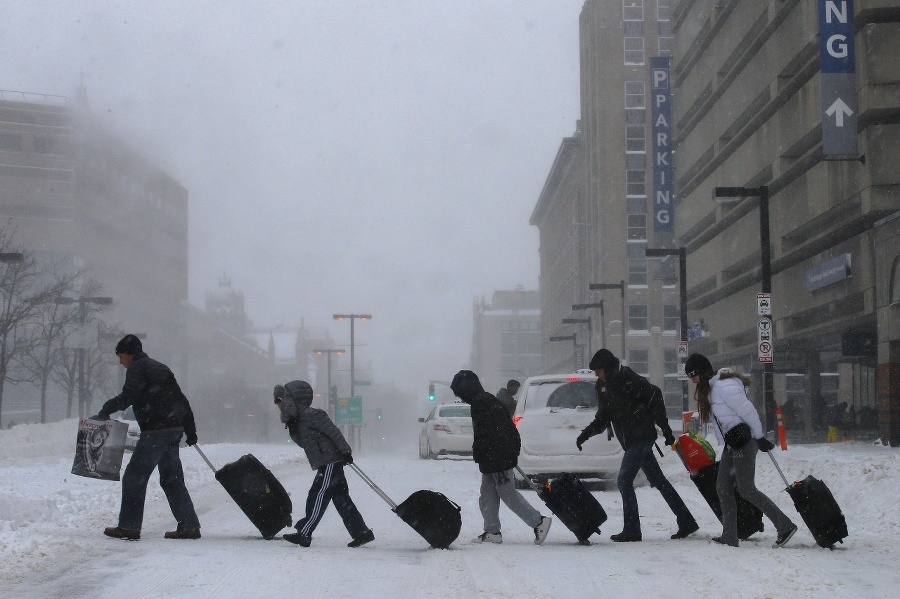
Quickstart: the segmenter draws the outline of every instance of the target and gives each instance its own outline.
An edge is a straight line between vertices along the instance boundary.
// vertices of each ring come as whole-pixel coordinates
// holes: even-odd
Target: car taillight
[[[450,432],[450,428],[447,425],[439,423],[435,423],[434,425],[433,423],[433,430],[440,431]]]
[[[522,419],[522,416],[516,416],[513,418],[514,424],[517,428],[518,428]]]

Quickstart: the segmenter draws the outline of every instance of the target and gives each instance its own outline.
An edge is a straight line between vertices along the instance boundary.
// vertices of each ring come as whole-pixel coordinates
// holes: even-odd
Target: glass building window
[[[645,65],[644,39],[643,37],[624,37],[624,65]]]
[[[629,242],[636,241],[647,241],[647,218],[646,214],[629,214],[627,217],[627,238]]]
[[[645,349],[631,349],[629,352],[629,367],[638,374],[645,377],[649,376],[649,350]]]
[[[626,197],[646,197],[646,170],[626,170]]]
[[[646,127],[643,125],[626,125],[626,153],[633,154],[633,153],[642,154],[646,154]]]
[[[674,37],[658,37],[658,47],[659,55],[663,56],[666,55],[671,55],[672,53],[674,42]]]
[[[680,323],[680,311],[676,305],[664,304],[663,327],[664,331],[678,331]]]
[[[657,0],[657,21],[669,21],[671,18],[671,0]]]
[[[636,198],[630,198],[626,200],[627,214],[632,215],[638,215],[636,214],[647,215],[646,203],[646,199]]]
[[[645,93],[645,81],[625,81],[625,109],[642,109],[646,108]]]
[[[0,151],[21,152],[22,150],[22,139],[20,135],[4,133],[0,133]]]
[[[643,21],[644,15],[643,17],[644,4],[643,0],[623,0],[623,21]]]
[[[627,255],[628,284],[632,286],[647,286],[647,267],[648,262],[645,255],[646,243],[640,243],[634,242],[627,245]]]

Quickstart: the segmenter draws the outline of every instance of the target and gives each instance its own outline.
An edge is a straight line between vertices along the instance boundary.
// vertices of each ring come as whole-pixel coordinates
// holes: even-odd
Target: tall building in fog
[[[0,98],[0,218],[5,226],[9,218],[17,231],[16,242],[39,259],[63,257],[76,267],[87,267],[104,286],[104,294],[112,297],[115,303],[107,322],[147,335],[145,342],[153,356],[169,364],[176,373],[185,372],[187,356],[181,338],[183,306],[188,296],[188,194],[184,186],[123,141],[103,130],[83,107],[58,96],[4,92]]]
[[[489,303],[482,298],[476,298],[473,307],[473,342],[469,368],[477,374],[486,390],[494,393],[510,379],[515,378],[522,382],[528,376],[540,373],[541,367],[541,306],[539,292],[532,290],[526,290],[520,287],[514,290],[499,290],[494,292]]]

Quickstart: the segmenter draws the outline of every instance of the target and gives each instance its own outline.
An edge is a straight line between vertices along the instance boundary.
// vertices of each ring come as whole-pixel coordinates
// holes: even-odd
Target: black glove
[[[352,454],[351,452],[348,452],[341,454],[341,456],[344,464],[348,465],[353,464],[353,459]]]
[[[673,445],[677,442],[676,441],[672,433],[670,432],[665,434],[665,444],[671,447]]]
[[[756,439],[756,443],[760,451],[764,452],[768,452],[772,450],[775,446],[772,442],[765,438],[759,438],[761,439]]]
[[[583,432],[577,437],[576,441],[576,445],[579,451],[582,451],[582,445],[591,437],[585,431],[581,431]]]
[[[186,443],[188,446],[192,446],[196,444],[198,442],[198,438],[196,433],[187,433],[186,436]]]
[[[97,421],[106,419],[100,419],[102,418],[98,415],[94,415],[89,417],[90,420],[94,420]]]

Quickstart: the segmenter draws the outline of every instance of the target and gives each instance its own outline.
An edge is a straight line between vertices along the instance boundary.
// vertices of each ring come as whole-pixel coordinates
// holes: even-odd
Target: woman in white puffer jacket
[[[749,379],[740,374],[724,368],[715,373],[709,360],[701,354],[691,354],[685,364],[685,372],[696,386],[695,393],[701,422],[713,422],[713,428],[719,441],[725,445],[719,467],[716,488],[721,505],[723,529],[722,536],[712,539],[719,543],[736,547],[739,543],[737,532],[737,507],[733,490],[736,484],[741,496],[762,511],[776,525],[777,539],[773,547],[783,547],[797,530],[797,526],[784,514],[770,498],[755,487],[755,467],[758,450],[769,452],[775,446],[766,439],[758,413],[746,394],[746,388],[750,383]],[[739,447],[733,447],[726,440],[727,434],[740,426],[749,427],[750,438]]]

